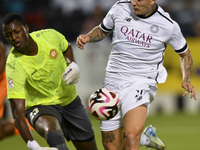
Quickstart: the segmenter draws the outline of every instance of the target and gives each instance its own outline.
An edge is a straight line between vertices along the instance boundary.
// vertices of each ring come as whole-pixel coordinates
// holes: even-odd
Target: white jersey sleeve
[[[109,31],[113,30],[114,26],[113,18],[115,17],[113,17],[114,13],[116,4],[114,5],[113,5],[109,11],[106,16],[103,20],[104,21],[100,24],[100,28],[104,31],[107,32],[111,32]]]
[[[181,54],[185,52],[186,50],[187,52],[188,47],[186,43],[186,41],[181,32],[181,30],[178,24],[176,23],[178,22],[173,21],[174,25],[174,26],[171,37],[169,43],[175,51],[176,53]]]

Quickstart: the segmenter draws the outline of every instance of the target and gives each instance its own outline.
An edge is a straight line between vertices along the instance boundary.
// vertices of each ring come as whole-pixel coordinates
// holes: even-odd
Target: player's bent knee
[[[64,136],[61,132],[55,131],[52,131],[48,132],[46,139],[48,144],[49,144],[50,147],[55,147],[59,149],[60,150],[69,150],[66,145],[65,141],[65,137]]]
[[[130,147],[135,146],[140,144],[140,135],[136,135],[129,133],[125,135],[125,140],[126,146]]]

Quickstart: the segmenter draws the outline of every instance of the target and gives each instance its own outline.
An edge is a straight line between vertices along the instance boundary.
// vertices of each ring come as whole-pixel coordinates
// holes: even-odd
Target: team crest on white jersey
[[[50,57],[54,59],[57,57],[58,52],[54,49],[53,48],[50,52]]]
[[[150,27],[150,31],[153,33],[158,33],[159,31],[159,27],[157,25],[153,25]]]
[[[10,78],[9,77],[8,84],[9,89],[13,89],[14,87],[14,83],[12,79]]]

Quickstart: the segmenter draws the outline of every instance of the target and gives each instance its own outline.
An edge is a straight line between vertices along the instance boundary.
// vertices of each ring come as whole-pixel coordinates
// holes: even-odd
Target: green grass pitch
[[[151,124],[157,128],[157,135],[164,141],[167,148],[167,150],[199,150],[200,136],[200,114],[191,115],[184,113],[178,113],[173,115],[167,116],[162,114],[154,116],[150,116],[148,117],[146,122],[146,126]],[[3,150],[28,150],[25,143],[24,142],[20,136],[12,136],[0,141],[0,149]],[[101,144],[101,140],[100,123],[99,121],[92,118],[91,119],[95,133],[95,136],[98,147],[99,150],[103,150],[103,146]],[[34,137],[38,142],[41,146],[47,146],[47,145],[46,141],[42,138],[34,131],[32,131]],[[71,142],[67,142],[67,143],[69,150],[75,150],[75,149]],[[140,150],[146,150],[146,147],[142,146]]]

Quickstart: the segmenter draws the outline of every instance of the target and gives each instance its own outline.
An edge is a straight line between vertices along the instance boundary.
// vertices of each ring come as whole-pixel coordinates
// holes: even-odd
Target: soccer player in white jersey
[[[72,141],[77,150],[97,150],[97,148],[94,137],[94,133],[91,122],[85,109],[82,104],[77,92],[75,83],[77,83],[79,79],[79,67],[74,61],[72,48],[70,44],[62,34],[53,29],[46,29],[35,31],[29,34],[29,28],[20,14],[11,14],[4,16],[2,23],[2,30],[5,37],[9,43],[13,46],[8,56],[6,64],[7,91],[8,99],[10,102],[15,124],[23,140],[27,143],[27,147],[31,150],[68,150],[65,139],[69,141]],[[46,140],[50,147],[42,147],[35,141],[25,120],[25,116],[40,136],[42,136]]]
[[[105,150],[139,150],[141,145],[161,150],[166,148],[163,143],[158,137],[156,140],[156,131],[154,127],[148,126],[142,133],[149,110],[150,104],[153,100],[157,91],[157,83],[162,83],[166,81],[167,73],[163,65],[163,58],[167,44],[170,44],[176,53],[180,55],[180,60],[183,78],[182,86],[185,90],[184,96],[191,92],[191,97],[196,100],[196,96],[194,87],[190,82],[193,62],[191,54],[185,39],[182,34],[179,26],[175,21],[171,19],[169,14],[156,4],[156,0],[134,0],[130,1],[124,0],[116,2],[111,8],[100,25],[93,28],[89,33],[81,35],[77,38],[77,45],[80,49],[84,49],[84,45],[87,43],[97,42],[102,40],[113,32],[112,42],[111,45],[112,49],[109,58],[106,69],[106,73],[103,87],[113,90],[119,97],[121,106],[121,110],[115,117],[110,120],[101,122],[102,140]]]

